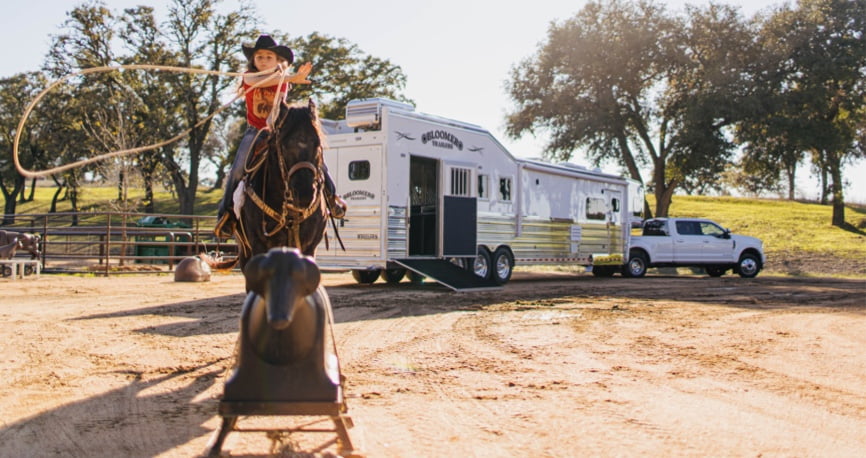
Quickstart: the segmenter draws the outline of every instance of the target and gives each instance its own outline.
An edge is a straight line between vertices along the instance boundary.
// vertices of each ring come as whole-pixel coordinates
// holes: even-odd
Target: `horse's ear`
[[[312,98],[308,98],[308,106],[311,116],[312,120],[317,120],[318,118],[317,108],[316,104]]]

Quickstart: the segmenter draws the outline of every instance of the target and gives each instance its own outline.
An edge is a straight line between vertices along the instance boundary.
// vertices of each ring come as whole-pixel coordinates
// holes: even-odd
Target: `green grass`
[[[832,255],[841,258],[864,259],[866,254],[866,208],[859,206],[847,206],[845,212],[847,228],[831,226],[832,206],[768,199],[752,199],[723,197],[674,196],[670,212],[670,217],[704,217],[715,221],[735,233],[754,236],[762,239],[767,253],[792,253]]]
[[[143,189],[130,189],[127,194],[127,199],[131,204],[124,209],[117,201],[117,189],[113,187],[86,187],[79,193],[79,206],[81,211],[120,211],[143,212],[144,208],[141,202],[144,196]],[[41,214],[49,212],[51,201],[55,192],[55,187],[37,187],[33,202],[18,203],[16,214]],[[208,192],[209,187],[203,190],[199,187],[194,213],[198,215],[216,215],[218,203],[222,197],[222,190]],[[155,213],[178,214],[179,206],[175,198],[168,191],[160,190],[155,193]],[[71,201],[67,200],[58,202],[56,212],[68,212],[72,211]]]

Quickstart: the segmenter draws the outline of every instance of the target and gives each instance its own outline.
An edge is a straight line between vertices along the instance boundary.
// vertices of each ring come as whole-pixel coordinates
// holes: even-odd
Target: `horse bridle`
[[[324,173],[321,166],[308,161],[301,161],[295,164],[287,171],[282,145],[277,134],[285,121],[286,116],[281,116],[275,128],[275,133],[273,137],[274,151],[277,155],[281,176],[281,180],[284,185],[284,201],[282,207],[278,210],[271,207],[249,186],[245,188],[245,193],[256,206],[266,215],[277,223],[273,230],[268,230],[266,221],[262,219],[262,230],[266,237],[272,236],[285,228],[289,229],[295,245],[298,249],[302,249],[300,242],[300,224],[320,208],[323,203]],[[299,206],[295,203],[294,191],[290,185],[290,181],[293,175],[301,170],[308,170],[313,173],[314,196],[308,205],[303,207]],[[256,172],[265,161],[265,157],[263,157],[248,172]],[[262,154],[265,156],[270,153],[270,147]],[[321,144],[317,148],[321,151]]]

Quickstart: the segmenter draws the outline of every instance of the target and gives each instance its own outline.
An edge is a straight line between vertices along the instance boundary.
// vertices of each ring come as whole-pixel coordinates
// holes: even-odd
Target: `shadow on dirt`
[[[3,426],[0,432],[1,456],[85,456],[90,457],[107,456],[155,456],[210,433],[210,429],[201,426],[216,414],[216,400],[194,401],[196,397],[214,385],[224,371],[217,360],[197,367],[181,369],[173,373],[143,381],[142,373],[128,372],[113,375],[130,377],[132,381],[122,387]],[[184,384],[170,392],[160,388],[168,382]],[[136,443],[128,443],[132,437]]]

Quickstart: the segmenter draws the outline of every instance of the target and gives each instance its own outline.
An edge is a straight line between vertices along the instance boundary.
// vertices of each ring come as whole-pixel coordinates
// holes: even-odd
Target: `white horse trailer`
[[[371,283],[381,276],[387,282],[399,282],[407,272],[413,281],[427,276],[457,291],[501,286],[509,280],[515,265],[581,265],[599,275],[613,275],[627,259],[630,215],[629,179],[569,164],[555,164],[513,157],[489,132],[479,126],[416,112],[413,106],[380,98],[350,101],[343,121],[322,120],[327,137],[324,156],[339,194],[348,202],[348,211],[336,229],[345,245],[344,251],[336,241],[333,226],[328,229],[327,240],[318,247],[317,261],[323,268],[351,269],[357,282]]]

